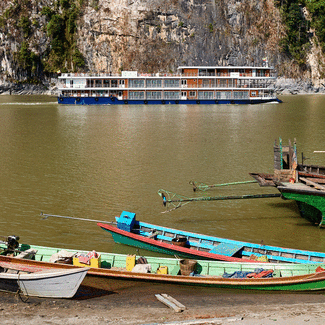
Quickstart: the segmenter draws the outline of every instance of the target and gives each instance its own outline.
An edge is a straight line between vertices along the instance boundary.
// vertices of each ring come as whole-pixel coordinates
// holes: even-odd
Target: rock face
[[[116,72],[122,69],[133,69],[145,71],[174,70],[180,65],[217,65],[221,64],[248,65],[255,64],[261,66],[263,57],[269,57],[269,64],[278,64],[278,49],[277,45],[283,33],[283,29],[279,14],[272,1],[249,1],[221,0],[217,1],[199,0],[164,0],[160,1],[154,0],[129,0],[109,1],[101,0],[99,4],[100,11],[89,7],[83,11],[78,30],[78,46],[86,59],[90,70]]]
[[[75,44],[84,58],[85,66],[78,71],[93,72],[108,72],[117,73],[123,70],[136,70],[144,72],[175,71],[178,66],[189,65],[263,65],[267,59],[269,65],[276,67],[278,74],[287,78],[297,75],[307,86],[296,87],[298,92],[303,89],[308,92],[312,90],[322,91],[323,87],[318,72],[317,59],[313,59],[304,74],[298,73],[298,67],[280,52],[279,43],[285,32],[279,11],[271,0],[118,0],[1,0],[0,5],[0,86],[4,89],[16,81],[24,81],[28,76],[20,54],[23,42],[27,42],[29,51],[40,59],[33,62],[33,75],[50,90],[53,74],[44,72],[43,66],[47,59],[52,46],[47,32],[47,21],[41,9],[47,6],[60,13],[64,7],[75,5],[79,8],[74,37]],[[29,32],[25,31],[21,12],[29,21]],[[285,91],[286,87],[279,85],[279,90]]]

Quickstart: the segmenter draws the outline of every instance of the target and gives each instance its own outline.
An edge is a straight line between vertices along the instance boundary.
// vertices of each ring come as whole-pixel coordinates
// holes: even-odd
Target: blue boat
[[[136,214],[131,212],[123,211],[119,217],[116,217],[117,227],[108,224],[100,223],[96,224],[103,229],[111,233],[115,242],[165,254],[174,255],[185,258],[207,259],[234,262],[255,262],[257,261],[279,263],[325,263],[325,253],[278,247],[244,242],[221,238],[194,233],[165,227],[142,222],[136,220]]]

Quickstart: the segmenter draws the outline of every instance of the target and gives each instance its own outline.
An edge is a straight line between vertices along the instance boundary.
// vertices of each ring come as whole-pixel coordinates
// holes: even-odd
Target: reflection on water
[[[152,105],[134,106],[63,106],[55,103],[55,98],[43,96],[0,96],[0,145],[1,187],[0,191],[2,211],[0,221],[3,236],[13,234],[21,236],[21,241],[42,245],[91,249],[128,253],[135,250],[114,243],[110,235],[97,227],[96,222],[91,222],[54,218],[41,220],[40,212],[83,218],[114,221],[114,217],[124,210],[135,212],[140,220],[191,231],[246,241],[314,250],[325,251],[324,232],[300,217],[294,203],[277,198],[241,200],[194,202],[169,213],[160,213],[165,210],[157,191],[162,188],[187,197],[277,193],[273,188],[261,188],[256,184],[245,184],[219,188],[204,192],[193,192],[190,180],[211,184],[251,180],[248,172],[273,172],[273,142],[281,136],[284,142],[296,138],[300,159],[301,151],[309,159],[307,163],[325,165],[325,154],[313,154],[314,150],[324,150],[325,131],[323,126],[325,97],[320,95],[303,96],[283,96],[283,104],[243,105],[174,105],[156,106]]]

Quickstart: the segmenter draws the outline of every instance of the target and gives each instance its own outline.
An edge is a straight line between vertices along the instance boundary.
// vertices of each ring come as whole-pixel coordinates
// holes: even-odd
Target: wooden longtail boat
[[[129,212],[123,211],[120,217],[116,217],[117,223],[117,227],[101,223],[97,223],[102,229],[111,233],[115,242],[124,244],[171,255],[175,255],[186,258],[193,258],[219,260],[231,262],[238,262],[242,261],[249,262],[253,262],[252,258],[273,262],[281,263],[285,262],[292,263],[325,263],[325,253],[278,247],[237,241],[233,240],[210,236],[164,227],[138,221],[135,220],[135,214]],[[180,246],[180,240],[183,240],[183,246]]]
[[[16,292],[21,291],[24,295],[51,298],[72,298],[76,293],[80,285],[84,279],[88,270],[87,268],[66,270],[67,269],[54,269],[45,271],[36,267],[30,267],[28,271],[18,271],[11,267],[11,263],[7,263],[0,271],[0,291]]]
[[[126,271],[127,262],[130,255],[107,253],[97,253],[100,255],[101,267],[90,267],[82,285],[103,290],[113,290],[143,283],[160,283],[221,288],[246,289],[269,291],[312,291],[325,289],[325,279],[324,264],[317,263],[313,264],[265,263],[234,263],[198,260],[194,269],[196,276],[188,275],[182,275],[183,271],[180,265],[181,261],[175,258],[149,257],[142,258],[142,263],[145,258],[147,263],[151,268],[151,273],[145,273]],[[49,262],[52,255],[59,253],[62,249],[28,245],[23,244],[18,247],[18,251],[24,251],[31,248],[37,251],[34,260],[22,259],[0,255],[0,266],[5,268],[9,266],[14,269],[27,271],[31,269],[46,270],[64,269],[69,270],[81,270],[79,266]],[[247,278],[221,277],[226,273],[233,276],[239,272],[248,272],[257,277]],[[261,278],[255,269],[262,269],[272,273],[274,277]],[[64,250],[70,253],[88,253],[82,251],[70,250]],[[164,274],[159,270],[166,270]],[[133,260],[139,260],[135,256]]]
[[[302,217],[321,227],[325,226],[325,167],[314,165],[309,165],[302,163],[298,163],[297,154],[296,143],[292,146],[290,140],[288,146],[283,146],[281,138],[279,144],[274,143],[274,174],[258,173],[250,173],[251,176],[257,180],[260,186],[274,186],[280,191],[282,199],[289,199],[295,201]],[[303,160],[305,158],[302,153]]]

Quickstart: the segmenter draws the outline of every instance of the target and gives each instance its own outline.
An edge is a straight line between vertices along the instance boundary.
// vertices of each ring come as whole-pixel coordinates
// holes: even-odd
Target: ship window
[[[235,99],[238,99],[249,98],[249,92],[247,91],[234,91],[233,94]]]
[[[189,93],[189,97],[196,97],[196,91],[190,91]]]
[[[213,93],[212,91],[208,91],[202,92],[204,91],[199,91],[198,95],[198,99],[213,99]]]
[[[102,85],[102,80],[95,80],[95,87],[101,87]]]
[[[252,91],[251,94],[252,97],[256,97],[257,96],[257,92],[256,91]]]
[[[199,69],[199,76],[206,76],[207,74],[207,70],[205,69]]]
[[[227,80],[225,79],[221,79],[219,80],[220,82],[219,86],[220,84],[220,87],[227,87]]]
[[[144,92],[142,91],[130,91],[129,94],[129,99],[144,99]]]
[[[261,70],[263,69],[259,70],[256,71],[256,75],[259,77],[264,77],[265,75],[265,70]]]
[[[164,94],[164,98],[167,99],[180,99],[180,92],[176,91],[165,91]]]
[[[148,91],[147,94],[147,99],[161,99],[161,91]]]
[[[165,87],[179,87],[179,80],[177,79],[165,79],[164,82]]]
[[[152,88],[159,87],[159,89],[162,85],[161,79],[147,79],[146,84],[148,88]]]
[[[206,87],[210,87],[210,85],[211,85],[213,81],[210,79],[203,79],[202,82],[202,86],[208,88]]]
[[[187,80],[186,79],[182,79],[181,82],[181,84],[182,86],[187,85]]]
[[[144,86],[144,79],[130,79],[129,82],[129,86],[135,88],[143,88]]]
[[[216,99],[230,99],[231,97],[231,92],[229,91],[219,91],[221,92],[216,92]]]

